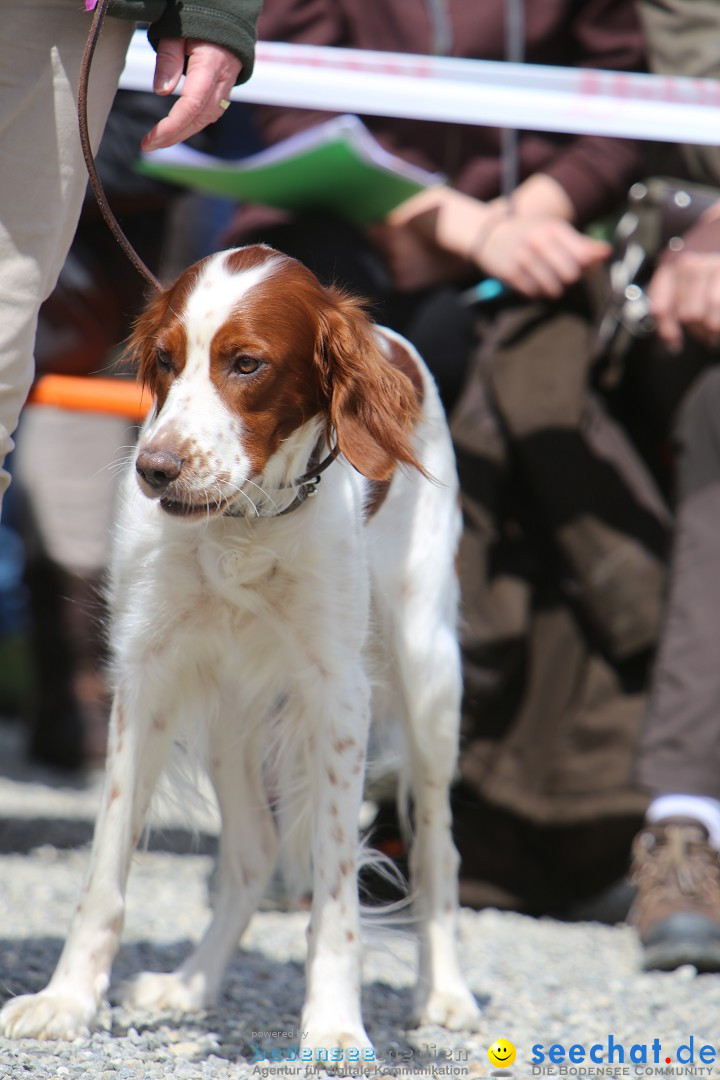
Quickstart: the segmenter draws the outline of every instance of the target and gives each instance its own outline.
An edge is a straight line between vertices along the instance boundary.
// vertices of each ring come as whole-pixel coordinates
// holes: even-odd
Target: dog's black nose
[[[144,450],[139,453],[136,463],[136,471],[149,486],[157,491],[161,491],[180,475],[183,461],[177,454],[167,450]]]

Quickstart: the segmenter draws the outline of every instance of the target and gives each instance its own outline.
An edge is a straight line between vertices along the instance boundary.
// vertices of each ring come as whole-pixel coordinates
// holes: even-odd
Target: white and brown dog
[[[416,1018],[456,1029],[475,1028],[479,1010],[463,980],[456,955],[457,857],[451,838],[448,790],[456,760],[461,679],[456,630],[458,584],[454,567],[461,523],[453,452],[437,390],[416,352],[396,334],[373,326],[355,301],[322,286],[305,267],[268,247],[256,246],[216,254],[185,271],[140,317],[132,342],[142,379],[156,398],[124,486],[110,588],[115,689],[104,794],[94,839],[88,881],[55,973],[45,991],[8,1001],[0,1016],[1,1031],[10,1036],[72,1039],[91,1030],[105,993],[122,926],[127,873],[151,796],[174,741],[201,728],[222,818],[219,892],[210,926],[194,952],[174,974],[141,973],[129,988],[129,1001],[144,1008],[199,1010],[217,999],[225,966],[256,907],[283,845],[295,866],[304,860],[312,866],[312,912],[308,932],[307,991],[300,1024],[308,1048],[368,1048],[360,1007],[360,950],[356,870],[358,817],[371,712],[404,725],[415,828],[411,867],[421,926]]]

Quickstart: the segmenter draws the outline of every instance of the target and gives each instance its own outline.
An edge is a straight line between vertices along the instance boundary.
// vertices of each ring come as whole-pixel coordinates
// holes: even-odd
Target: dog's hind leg
[[[210,733],[210,772],[222,816],[219,870],[219,886],[212,919],[200,943],[183,964],[173,973],[143,973],[127,984],[126,1003],[148,1009],[194,1011],[212,1004],[218,997],[225,968],[262,896],[276,859],[278,844],[277,834],[258,763],[248,751],[248,743],[238,735],[236,723],[232,717],[228,722],[214,725]]]
[[[418,1022],[441,1025],[453,1029],[476,1029],[480,1013],[475,1000],[467,988],[459,966],[456,943],[458,898],[457,885],[459,859],[452,839],[449,791],[456,763],[458,738],[459,687],[459,660],[454,632],[441,626],[434,629],[427,651],[405,656],[403,663],[405,709],[410,768],[410,784],[414,808],[414,834],[410,859],[411,885],[420,921],[419,969],[415,1005]]]
[[[0,1014],[0,1029],[6,1036],[45,1039],[71,1039],[89,1034],[108,987],[111,967],[123,924],[125,889],[131,856],[139,838],[147,808],[159,774],[166,762],[172,737],[170,718],[143,706],[138,690],[127,694],[120,690],[116,695],[112,710],[104,792],[94,835],[87,881],[81,901],[77,906],[67,941],[49,985],[38,994],[20,996],[8,1002]]]
[[[380,673],[382,709],[396,722],[402,719],[407,745],[407,777],[414,807],[414,834],[410,859],[411,883],[420,932],[419,971],[415,1004],[418,1022],[439,1024],[452,1029],[475,1029],[480,1011],[461,974],[456,945],[458,855],[452,839],[449,791],[457,761],[461,691],[461,666],[456,630],[457,584],[452,563],[453,546],[441,531],[441,512],[424,515],[436,525],[422,536],[422,555],[412,562],[402,559],[395,566],[385,550],[383,562],[377,564],[376,609],[386,661]],[[442,498],[444,493],[430,491],[431,497]]]

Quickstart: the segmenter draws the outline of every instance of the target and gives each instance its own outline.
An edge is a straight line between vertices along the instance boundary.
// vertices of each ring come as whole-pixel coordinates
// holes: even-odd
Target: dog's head
[[[189,519],[220,513],[253,513],[268,489],[270,498],[305,471],[312,452],[321,436],[367,478],[386,481],[399,462],[420,468],[410,440],[419,411],[418,396],[410,380],[383,356],[374,328],[357,301],[332,288],[323,288],[313,274],[298,262],[265,246],[253,246],[216,254],[187,269],[173,285],[153,299],[136,324],[129,348],[139,364],[139,377],[155,396],[157,410],[143,432],[135,459],[141,491],[173,516]]]

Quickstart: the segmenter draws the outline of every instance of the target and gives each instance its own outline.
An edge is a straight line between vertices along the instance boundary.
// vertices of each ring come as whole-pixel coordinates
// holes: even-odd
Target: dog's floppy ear
[[[167,316],[170,302],[170,290],[165,290],[152,296],[146,307],[135,321],[132,332],[126,346],[125,354],[128,360],[136,365],[138,380],[157,397],[159,388],[158,383],[157,366],[155,362],[158,330]]]
[[[324,290],[328,302],[318,313],[320,328],[316,357],[324,392],[329,402],[329,441],[333,431],[339,451],[364,476],[377,481],[389,480],[398,462],[425,471],[417,458],[412,443],[412,434],[420,412],[420,404],[413,383],[384,356],[376,341],[371,323],[358,301],[333,288]]]
[[[135,322],[127,347],[127,358],[137,364],[139,380],[152,391],[160,405],[163,394],[163,382],[156,364],[158,341],[161,329],[168,348],[172,351],[174,344],[178,353],[184,352],[185,330],[181,314],[184,309],[188,295],[196,283],[203,266],[209,260],[205,259],[185,269],[174,283],[152,295],[143,311]]]

